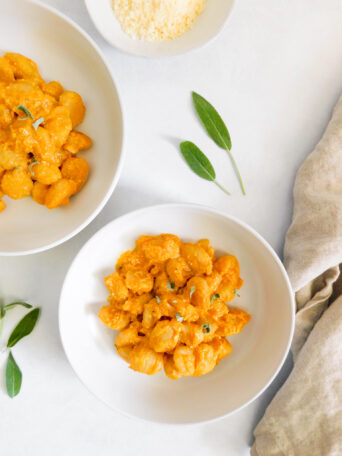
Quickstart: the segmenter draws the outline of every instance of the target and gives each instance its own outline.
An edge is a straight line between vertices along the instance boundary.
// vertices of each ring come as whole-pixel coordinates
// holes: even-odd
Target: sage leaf
[[[194,105],[197,113],[205,128],[209,135],[215,142],[218,146],[226,150],[230,150],[232,146],[230,135],[228,130],[224,122],[219,114],[213,106],[204,98],[196,92],[192,92],[192,96]]]
[[[22,375],[21,371],[16,362],[11,352],[10,352],[7,360],[6,369],[6,387],[8,395],[12,398],[16,396],[20,392],[22,381]]]
[[[33,121],[34,119],[30,111],[24,105],[20,105],[16,107],[16,109],[21,111],[27,116],[23,117],[19,117],[19,120],[25,120],[31,117]]]
[[[243,194],[246,195],[244,184],[236,162],[231,152],[232,144],[229,132],[223,120],[215,108],[204,98],[196,92],[192,92],[192,97],[195,109],[208,134],[218,146],[227,151],[232,163],[240,184],[241,189]]]
[[[22,306],[26,308],[32,308],[32,305],[29,304],[25,302],[15,302],[8,304],[4,306],[2,310],[3,310],[3,317],[7,311],[18,306]]]
[[[200,177],[209,181],[213,182],[223,191],[228,195],[231,193],[216,181],[216,174],[214,169],[211,163],[204,153],[193,143],[189,141],[185,141],[180,144],[180,149],[183,156],[185,160],[194,173]]]
[[[7,343],[7,347],[12,347],[18,343],[22,338],[30,334],[34,328],[36,324],[39,317],[40,312],[40,308],[35,308],[23,317],[18,324],[14,329],[11,334]]]

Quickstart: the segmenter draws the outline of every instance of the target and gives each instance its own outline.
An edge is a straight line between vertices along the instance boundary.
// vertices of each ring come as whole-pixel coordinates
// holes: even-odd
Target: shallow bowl
[[[72,198],[69,206],[52,210],[37,204],[30,198],[15,201],[5,197],[7,208],[0,215],[0,255],[22,255],[38,252],[55,246],[69,239],[90,223],[103,207],[112,193],[118,180],[122,166],[123,120],[120,100],[113,77],[100,51],[93,41],[73,22],[53,9],[32,1],[22,0],[0,0],[0,41],[1,51],[18,52],[34,60],[38,65],[42,77],[47,80],[59,80],[65,89],[77,91],[83,97],[87,110],[85,118],[78,128],[93,139],[93,146],[80,154],[90,165],[90,173],[88,181],[82,190]]]
[[[234,4],[234,0],[207,0],[206,9],[196,20],[192,28],[177,39],[160,42],[149,42],[137,39],[133,39],[123,32],[119,22],[116,18],[112,9],[112,0],[85,0],[85,4],[92,20],[101,35],[112,45],[120,50],[133,55],[152,58],[165,57],[183,54],[203,46],[215,38],[224,27],[231,13]]]
[[[66,354],[78,377],[97,397],[114,409],[131,416],[160,423],[185,424],[211,421],[240,409],[261,394],[278,372],[288,352],[294,329],[294,306],[293,295],[287,275],[278,257],[264,239],[244,223],[219,211],[196,205],[171,204],[151,207],[130,213],[111,222],[95,234],[84,246],[74,260],[67,274],[61,294],[59,312],[59,322],[61,338]],[[134,372],[118,355],[114,347],[115,332],[105,327],[97,316],[99,309],[105,304],[108,294],[102,279],[112,273],[116,262],[121,253],[134,247],[134,241],[142,234],[158,234],[167,232],[178,235],[182,240],[191,241],[208,238],[218,254],[231,253],[239,259],[244,285],[230,305],[244,309],[252,315],[251,321],[240,334],[229,338],[233,348],[230,356],[226,358],[209,374],[199,377],[184,377],[177,381],[171,380],[162,372],[152,376]]]

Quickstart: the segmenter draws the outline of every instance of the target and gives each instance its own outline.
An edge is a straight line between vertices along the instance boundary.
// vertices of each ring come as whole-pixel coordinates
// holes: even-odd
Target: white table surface
[[[236,414],[213,424],[182,428],[162,426],[132,420],[110,410],[91,395],[78,381],[67,361],[60,343],[57,320],[58,297],[64,276],[74,256],[87,239],[106,223],[117,216],[140,207],[163,202],[197,202],[219,208],[246,221],[261,233],[281,255],[286,230],[290,222],[292,209],[292,187],[297,168],[321,136],[342,87],[342,2],[338,0],[238,0],[231,19],[221,36],[206,48],[185,56],[164,60],[147,60],[124,55],[109,46],[95,30],[81,0],[44,0],[78,22],[99,44],[114,72],[122,98],[126,117],[126,161],[119,185],[103,211],[82,233],[63,245],[47,252],[26,257],[0,258],[0,292],[6,302],[16,298],[26,299],[43,309],[39,324],[32,335],[16,347],[15,354],[24,374],[22,392],[13,401],[4,394],[4,358],[0,362],[0,454],[6,456],[48,456],[166,455],[215,455],[248,456],[253,430],[269,401],[286,377],[291,365],[290,359],[269,389],[255,402]],[[233,142],[233,149],[246,183],[248,195],[241,197],[237,181],[225,153],[217,149],[205,135],[191,109],[190,90],[196,90],[213,102],[228,123]],[[175,147],[178,139],[193,139],[208,153],[218,172],[218,177],[235,195],[229,198],[214,185],[201,180],[191,173],[182,161]],[[14,310],[5,323],[7,332],[22,313]]]

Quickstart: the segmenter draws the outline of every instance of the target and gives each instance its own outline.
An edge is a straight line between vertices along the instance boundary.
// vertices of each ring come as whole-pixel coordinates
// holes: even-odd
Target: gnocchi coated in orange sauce
[[[79,93],[65,90],[58,81],[45,82],[40,75],[36,63],[21,54],[7,53],[0,60],[0,212],[5,209],[6,205],[2,198],[5,195],[15,200],[27,197],[31,195],[36,202],[52,209],[69,204],[69,198],[81,189],[88,177],[89,165],[83,158],[75,156],[79,151],[89,148],[93,142],[88,136],[74,129],[83,121],[86,109]]]
[[[198,376],[210,373],[222,359],[230,354],[232,347],[226,337],[240,333],[251,317],[245,311],[230,307],[226,304],[233,300],[243,283],[241,278],[238,260],[232,255],[226,255],[216,259],[208,240],[202,239],[195,243],[183,243],[177,236],[170,234],[163,234],[156,236],[142,236],[137,240],[135,249],[122,254],[116,264],[116,271],[103,280],[109,292],[108,305],[103,306],[98,316],[107,327],[119,331],[115,339],[115,346],[120,356],[129,363],[131,369],[150,375],[158,373],[163,367],[167,376],[172,379],[178,379],[183,376]]]

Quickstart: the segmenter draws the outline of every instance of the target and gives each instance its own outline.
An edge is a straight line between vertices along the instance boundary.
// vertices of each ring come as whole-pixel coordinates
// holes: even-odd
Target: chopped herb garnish
[[[182,322],[183,322],[184,318],[185,317],[183,317],[178,313],[176,313],[175,316],[177,320],[177,321]]]
[[[30,111],[23,105],[18,105],[16,109],[22,111],[25,115],[25,117],[19,117],[19,120],[25,120],[31,117],[33,121],[34,119]]]
[[[191,299],[194,292],[195,292],[196,288],[195,286],[192,286],[190,290],[190,299]]]
[[[37,131],[39,125],[45,121],[44,117],[40,117],[40,118],[36,120],[36,121],[32,123],[33,128]]]
[[[167,286],[169,290],[174,290],[175,288],[175,284],[174,282],[168,283],[170,282],[167,282]]]
[[[208,323],[206,323],[202,325],[201,328],[203,333],[210,333],[210,324]]]
[[[177,303],[177,300],[173,300],[172,303]]]
[[[31,174],[34,175],[34,171],[32,170],[32,166],[38,164],[39,166],[40,162],[38,161],[33,157],[33,161],[30,163],[29,168]]]
[[[214,294],[211,299],[211,303],[213,303],[216,299],[220,298],[220,294]]]
[[[240,297],[240,294],[238,293],[238,289],[234,289],[234,294],[235,296]]]
[[[155,297],[158,304],[162,301],[161,300],[160,297],[156,295]]]

